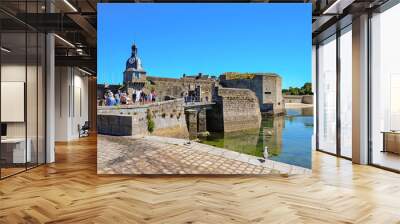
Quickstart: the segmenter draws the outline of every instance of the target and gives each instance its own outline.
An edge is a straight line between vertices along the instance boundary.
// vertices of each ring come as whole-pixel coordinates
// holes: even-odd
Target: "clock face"
[[[132,64],[135,62],[135,58],[129,58],[129,63]]]

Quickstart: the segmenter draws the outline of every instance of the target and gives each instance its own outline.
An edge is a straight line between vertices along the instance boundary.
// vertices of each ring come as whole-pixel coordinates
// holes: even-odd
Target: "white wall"
[[[44,163],[45,155],[45,141],[44,137],[45,133],[44,126],[45,126],[44,109],[44,92],[45,94],[42,69],[43,68],[31,65],[25,66],[25,63],[11,63],[3,63],[1,67],[2,82],[22,82],[26,84],[26,100],[24,95],[25,89],[20,89],[18,94],[23,94],[20,98],[23,101],[15,104],[23,104],[16,108],[5,107],[1,107],[2,113],[22,113],[22,118],[26,112],[27,117],[18,122],[6,122],[7,126],[7,137],[12,138],[24,138],[25,134],[29,140],[29,147],[31,150],[32,162]],[[8,96],[2,94],[2,98]],[[21,110],[19,111],[13,111],[11,110]],[[26,108],[25,105],[25,99],[26,101]]]
[[[88,119],[88,78],[81,72],[78,69],[70,67],[56,67],[55,98],[55,141],[68,141],[79,138],[78,125],[83,125]]]
[[[71,125],[72,129],[71,130],[71,134],[73,138],[78,138],[79,136],[78,128],[77,127],[79,123],[81,126],[86,122],[84,121],[88,121],[88,78],[86,77],[81,76],[80,72],[77,76],[76,73],[77,70],[75,70],[74,80],[73,85],[75,87],[70,90],[74,90],[73,95],[71,98],[74,102],[70,104],[74,105],[72,109],[71,108],[72,114]]]
[[[25,82],[26,69],[25,64],[3,64],[1,67],[1,80],[4,81],[12,81]],[[7,137],[25,137],[25,122],[7,122]],[[7,108],[0,108],[3,110],[7,110]]]
[[[68,102],[69,98],[68,93],[69,80],[68,73],[68,67],[56,67],[55,70],[55,141],[66,141],[68,138],[68,115],[69,117],[68,110]]]

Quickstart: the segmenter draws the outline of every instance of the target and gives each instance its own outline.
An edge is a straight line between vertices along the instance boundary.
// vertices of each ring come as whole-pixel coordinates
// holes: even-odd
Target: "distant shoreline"
[[[310,104],[298,103],[285,103],[285,107],[286,109],[301,108],[309,108],[314,106],[314,104]]]

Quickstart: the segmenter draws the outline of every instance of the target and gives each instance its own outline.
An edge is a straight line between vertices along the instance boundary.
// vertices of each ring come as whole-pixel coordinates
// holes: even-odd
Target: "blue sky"
[[[283,76],[283,87],[300,86],[311,80],[311,4],[266,4],[256,3],[250,4],[228,4],[224,3],[214,4],[115,4],[104,4],[98,4],[98,83],[106,83],[110,84],[121,83],[126,60],[130,57],[132,42],[136,43],[143,66],[149,75],[154,76],[179,78],[183,74],[196,74],[200,72],[217,76],[224,72],[232,71],[239,72],[273,72]]]

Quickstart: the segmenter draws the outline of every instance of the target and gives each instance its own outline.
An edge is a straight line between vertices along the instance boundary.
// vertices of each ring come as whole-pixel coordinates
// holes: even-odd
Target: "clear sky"
[[[311,81],[311,4],[276,4],[249,3],[170,4],[141,4],[117,3],[107,4],[98,4],[98,83],[105,83],[112,84],[121,83],[126,60],[130,57],[132,43],[135,42],[144,68],[150,76],[171,77],[178,78],[185,74],[192,75],[200,72],[217,76],[224,72],[273,72],[283,76],[283,87],[296,86],[301,86],[306,82]]]

